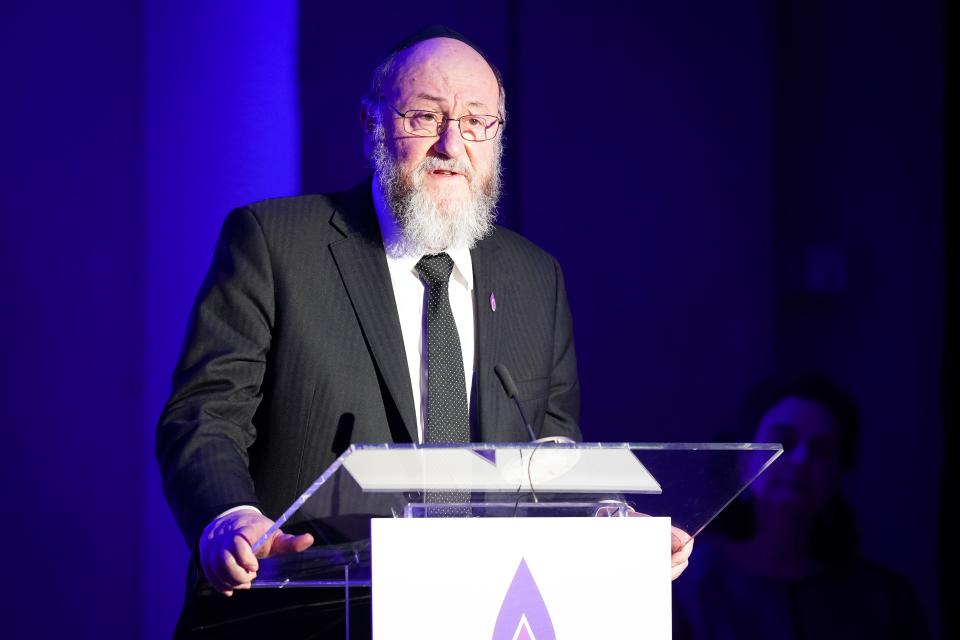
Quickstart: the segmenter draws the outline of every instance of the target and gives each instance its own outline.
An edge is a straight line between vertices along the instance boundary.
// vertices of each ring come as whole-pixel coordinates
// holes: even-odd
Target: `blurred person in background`
[[[698,537],[699,559],[686,580],[674,584],[674,638],[703,639],[780,638],[792,640],[843,638],[928,638],[928,633],[911,584],[901,575],[865,560],[858,552],[854,512],[842,493],[842,479],[853,468],[860,426],[857,407],[851,395],[820,375],[802,375],[791,379],[769,379],[751,394],[744,409],[743,431],[735,440],[783,444],[783,454]],[[744,468],[744,482],[756,472]]]

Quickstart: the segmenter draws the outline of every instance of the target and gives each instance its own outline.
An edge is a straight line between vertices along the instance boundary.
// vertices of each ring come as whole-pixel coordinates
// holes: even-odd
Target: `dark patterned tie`
[[[449,299],[449,280],[453,267],[453,261],[447,253],[424,256],[415,267],[428,288],[426,307],[427,333],[427,403],[425,441],[431,443],[450,443],[469,442],[469,422],[463,360],[460,342]]]
[[[425,422],[425,443],[456,443],[469,442],[469,422],[463,360],[460,342],[449,299],[449,280],[454,264],[448,253],[424,256],[415,267],[427,288],[426,314],[427,352],[427,404]],[[424,496],[424,503],[444,506],[427,507],[426,514],[431,517],[462,517],[470,515],[468,491],[428,491]]]

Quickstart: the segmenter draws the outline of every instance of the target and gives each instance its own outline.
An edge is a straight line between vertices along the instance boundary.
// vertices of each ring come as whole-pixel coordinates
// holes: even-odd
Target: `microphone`
[[[524,413],[519,401],[519,393],[515,383],[507,368],[503,364],[498,364],[493,368],[500,381],[508,397],[513,400],[518,410],[530,437],[530,441],[538,444],[549,443],[554,443],[575,444],[575,440],[566,436],[546,436],[538,439]]]
[[[520,416],[528,432],[531,441],[535,441],[536,437],[532,428],[524,413],[519,400],[517,387],[511,375],[506,367],[502,364],[498,364],[493,368],[502,385],[508,397],[513,400],[520,414]]]

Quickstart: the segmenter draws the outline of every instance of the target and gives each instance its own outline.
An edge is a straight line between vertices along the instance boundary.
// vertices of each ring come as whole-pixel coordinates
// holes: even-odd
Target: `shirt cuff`
[[[263,515],[261,511],[257,507],[250,505],[240,505],[229,509],[217,515],[213,520],[214,521],[225,516],[237,511],[244,510],[255,510],[258,514]]]

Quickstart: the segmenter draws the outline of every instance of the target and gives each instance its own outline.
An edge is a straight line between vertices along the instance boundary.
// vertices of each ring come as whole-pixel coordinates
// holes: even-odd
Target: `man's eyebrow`
[[[489,109],[485,103],[481,101],[472,101],[466,103],[466,106],[472,108]]]

